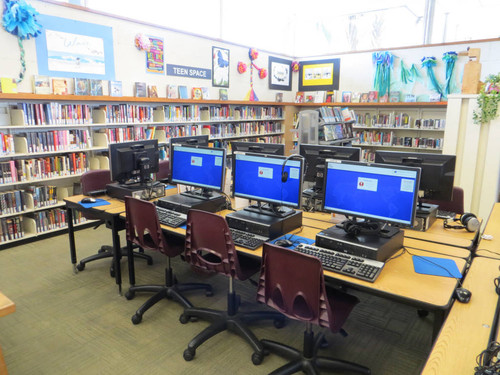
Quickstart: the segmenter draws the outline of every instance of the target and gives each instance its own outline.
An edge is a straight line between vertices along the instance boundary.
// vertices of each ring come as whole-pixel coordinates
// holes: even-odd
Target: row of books
[[[0,219],[0,242],[5,242],[17,239],[24,238],[25,234],[23,226],[23,216],[17,216],[16,217],[6,218]]]
[[[399,113],[393,112],[386,114],[375,114],[367,113],[363,114],[354,112],[356,124],[363,126],[386,127],[416,128],[427,129],[445,129],[445,119],[423,119],[421,118],[413,120],[407,113]]]
[[[49,210],[41,211],[34,213],[34,217],[36,228],[37,233],[42,233],[47,231],[66,227],[66,210],[62,208],[56,208]]]
[[[0,215],[11,214],[21,212],[26,210],[26,203],[23,190],[14,190],[12,191],[8,191],[0,193]]]
[[[47,207],[53,205],[58,204],[57,195],[57,186],[47,185],[43,185],[39,186],[30,186],[25,189],[26,193],[31,195],[33,199],[34,208],[40,208]]]
[[[377,145],[396,146],[413,147],[424,148],[441,149],[443,142],[442,138],[411,137],[399,137],[392,131],[388,132],[382,131],[360,131],[354,133],[354,137],[359,138],[358,143],[362,145]]]
[[[8,133],[2,132],[0,132],[0,155],[7,155],[15,153],[15,150],[14,139],[13,135]]]
[[[336,103],[340,102],[345,103],[372,103],[403,102],[416,102],[416,95],[412,94],[406,94],[399,91],[392,91],[380,96],[378,91],[373,90],[366,92],[339,91],[335,90],[333,91],[307,91],[309,92],[297,91],[295,99],[295,103]],[[429,96],[428,100],[431,102],[438,102],[442,100],[441,95],[436,93]]]
[[[92,148],[93,144],[92,137],[88,129],[74,129],[70,130],[58,130],[42,132],[30,132],[17,134],[16,137],[21,137],[26,139],[27,147],[27,152],[40,152],[63,151],[69,151],[88,148]]]
[[[339,124],[326,125],[322,127],[322,133],[319,134],[320,139],[324,139],[326,141],[330,141],[349,138],[353,138],[353,129],[351,123],[337,123]]]
[[[23,110],[23,116],[24,124],[17,123],[14,125],[63,125],[86,124],[92,123],[91,108],[88,104],[63,104],[55,102],[50,102],[48,103],[21,103],[17,105],[17,109]]]
[[[353,111],[346,107],[344,108],[327,106],[323,106],[318,109],[321,117],[325,123],[334,122],[344,122],[351,121],[356,117]]]
[[[375,151],[370,149],[362,149],[361,152],[361,159],[362,161],[371,162],[375,162]]]
[[[237,140],[240,141],[244,141],[262,143],[267,143],[278,144],[283,143],[283,138],[280,134],[275,136],[264,136],[256,138],[240,139]],[[225,148],[227,151],[227,155],[231,154],[232,150],[231,141],[225,140],[213,140],[212,142],[214,147]]]
[[[156,127],[137,127],[130,126],[126,127],[110,128],[102,129],[98,132],[105,134],[107,139],[107,143],[117,143],[129,141],[136,141],[141,140],[154,139],[154,135],[156,131]]]
[[[127,104],[114,104],[100,107],[100,109],[104,111],[104,118],[97,118],[100,116],[93,116],[95,121],[95,122],[114,123],[131,123],[154,122],[154,107],[150,106]]]
[[[40,180],[53,177],[65,176],[83,173],[87,168],[87,157],[85,153],[81,152],[79,153],[72,153],[65,155],[59,155],[50,157],[31,159],[25,159],[13,160],[0,163],[0,184]]]

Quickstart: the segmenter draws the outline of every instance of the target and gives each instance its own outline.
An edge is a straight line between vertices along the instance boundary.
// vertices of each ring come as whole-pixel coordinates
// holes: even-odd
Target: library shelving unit
[[[399,151],[408,150],[415,152],[430,152],[441,153],[443,148],[443,142],[445,130],[447,102],[403,102],[381,103],[303,103],[295,105],[296,110],[315,109],[324,106],[338,107],[343,108],[347,107],[354,112],[356,118],[352,127],[354,140],[351,146],[362,147],[362,160],[373,161],[375,150],[380,149]]]
[[[208,134],[214,146],[225,146],[232,139],[256,140],[277,143],[282,142],[285,132],[284,103],[265,102],[231,101],[95,96],[16,94],[0,94],[0,247],[48,233],[56,233],[66,228],[66,220],[63,199],[79,190],[79,178],[87,169],[109,169],[107,152],[109,143],[148,139],[156,139],[164,149],[172,137]],[[75,214],[76,225],[84,223],[84,218]]]

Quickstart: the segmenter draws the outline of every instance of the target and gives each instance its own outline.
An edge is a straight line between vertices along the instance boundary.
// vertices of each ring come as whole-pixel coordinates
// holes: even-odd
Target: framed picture
[[[311,91],[328,90],[326,91],[338,90],[339,83],[340,59],[335,59],[322,60],[308,61],[300,61],[299,82],[299,87],[298,91]]]
[[[229,88],[229,65],[230,51],[227,49],[216,47],[212,47],[212,86]]]
[[[270,56],[269,57],[269,89],[282,90],[291,91],[292,87],[292,83],[291,66],[292,61]]]

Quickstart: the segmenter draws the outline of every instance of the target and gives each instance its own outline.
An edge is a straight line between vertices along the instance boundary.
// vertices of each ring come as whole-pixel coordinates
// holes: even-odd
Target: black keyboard
[[[269,240],[268,238],[251,233],[236,229],[230,227],[230,229],[234,244],[238,246],[244,247],[249,249],[254,250],[263,245],[263,243]]]
[[[306,254],[314,256],[320,259],[324,269],[341,274],[351,276],[365,281],[374,282],[384,266],[383,262],[350,255],[340,252],[312,245],[302,244],[296,245],[298,246],[293,250]]]
[[[456,213],[451,211],[442,210],[438,209],[437,212],[436,217],[439,218],[448,219],[452,219],[456,217]]]
[[[156,206],[156,209],[160,223],[172,227],[178,227],[186,223],[187,219],[187,215],[182,213],[167,209],[162,207]]]

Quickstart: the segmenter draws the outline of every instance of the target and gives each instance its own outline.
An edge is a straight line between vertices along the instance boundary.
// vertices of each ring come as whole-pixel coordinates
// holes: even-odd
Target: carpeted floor
[[[17,312],[0,319],[0,339],[10,375],[111,374],[168,374],[183,375],[266,374],[285,363],[283,359],[273,355],[267,356],[261,365],[255,367],[251,361],[252,349],[242,339],[230,333],[219,334],[197,349],[195,360],[186,363],[182,354],[188,343],[208,323],[201,321],[182,325],[178,320],[183,308],[171,301],[162,301],[145,314],[141,324],[133,325],[130,319],[134,312],[150,296],[143,294],[130,301],[119,295],[113,279],[109,275],[110,259],[89,263],[83,272],[73,274],[69,255],[67,234],[27,244],[0,251],[0,290],[17,304]],[[395,375],[419,374],[431,347],[432,318],[419,318],[414,308],[409,307],[357,292],[353,292],[361,299],[344,328],[350,334],[346,337],[326,333],[330,346],[321,353],[356,362],[371,368],[372,374]],[[207,281],[214,286],[215,296],[206,298],[201,292],[190,293],[188,297],[194,305],[221,309],[225,308],[227,281],[223,276],[208,277],[195,274],[179,258],[172,263],[179,281]],[[291,320],[283,329],[276,329],[271,322],[255,326],[256,337],[276,340],[301,348],[304,325]],[[76,238],[79,259],[94,253],[101,243],[111,243],[110,230],[101,228],[77,231]],[[162,283],[166,257],[156,253],[154,266],[147,266],[144,261],[136,261],[137,284]],[[236,289],[242,296],[242,309],[268,309],[255,303],[255,287],[248,282],[236,282]],[[124,292],[128,285],[128,278],[124,275]],[[122,267],[126,272],[126,261]]]

